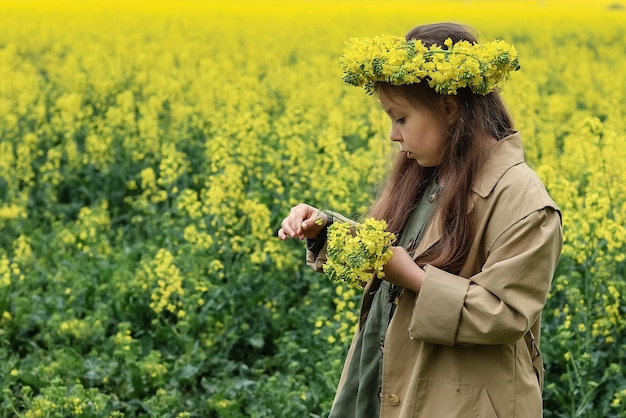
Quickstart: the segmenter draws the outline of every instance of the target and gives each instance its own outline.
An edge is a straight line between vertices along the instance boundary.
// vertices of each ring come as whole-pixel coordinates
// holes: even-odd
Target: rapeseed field
[[[0,3],[0,391],[0,417],[321,417],[328,411],[358,312],[359,295],[351,288],[336,285],[304,267],[303,243],[278,241],[274,234],[291,206],[303,201],[357,218],[366,212],[396,150],[388,139],[389,122],[370,96],[342,82],[338,61],[346,39],[385,33],[401,35],[421,22],[454,21],[473,26],[481,40],[504,39],[518,49],[521,67],[504,86],[503,96],[523,137],[528,163],[538,172],[563,213],[565,247],[545,311],[541,345],[547,371],[544,393],[546,417],[626,417],[626,170],[626,4],[623,0],[605,1],[279,1],[68,1],[6,0]]]

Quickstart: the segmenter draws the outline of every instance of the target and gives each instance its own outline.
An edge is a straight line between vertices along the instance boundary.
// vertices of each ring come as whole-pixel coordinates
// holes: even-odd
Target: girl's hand
[[[289,237],[294,238],[298,238],[303,241],[304,238],[315,239],[327,223],[328,219],[327,215],[323,212],[316,208],[306,204],[301,203],[291,208],[290,213],[281,223],[281,227],[277,235],[281,240],[285,240]]]
[[[383,279],[391,283],[411,290],[418,294],[420,290],[425,273],[426,272],[417,265],[407,251],[403,248],[395,245],[392,249],[394,256],[386,263],[383,269],[385,275]]]

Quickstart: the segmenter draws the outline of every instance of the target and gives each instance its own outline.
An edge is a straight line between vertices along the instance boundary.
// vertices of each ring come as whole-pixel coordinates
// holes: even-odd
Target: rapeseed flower
[[[345,282],[351,286],[360,287],[374,275],[378,277],[384,277],[383,267],[393,254],[391,247],[395,239],[395,234],[386,231],[387,223],[383,220],[379,221],[369,217],[361,224],[354,225],[347,223],[335,223],[328,228],[328,260],[324,267],[324,272],[331,281]]]
[[[363,87],[371,95],[375,82],[385,82],[395,85],[401,85],[418,83],[424,80],[440,94],[454,95],[461,88],[468,87],[476,94],[484,95],[494,90],[498,84],[507,79],[511,71],[517,71],[520,67],[516,49],[502,40],[496,40],[478,45],[467,41],[452,42],[451,38],[445,41],[444,46],[434,45],[427,47],[419,40],[407,40],[403,37],[391,35],[379,35],[372,38],[352,38],[347,42],[344,54],[340,59],[340,64],[344,73],[343,80],[350,84]]]

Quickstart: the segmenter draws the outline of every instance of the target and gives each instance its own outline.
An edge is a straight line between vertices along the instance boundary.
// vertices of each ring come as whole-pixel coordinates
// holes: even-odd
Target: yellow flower
[[[23,212],[22,208],[15,205],[5,205],[0,207],[0,218],[9,219],[16,219],[21,216]]]
[[[517,71],[520,67],[516,48],[499,39],[483,44],[474,44],[464,40],[454,43],[449,38],[443,43],[446,49],[436,44],[427,48],[419,39],[406,41],[404,37],[389,35],[379,35],[372,38],[351,38],[346,44],[344,54],[340,59],[340,65],[344,73],[343,78],[349,84],[362,87],[371,95],[375,82],[384,82],[396,85],[413,84],[424,80],[440,94],[454,95],[459,88],[469,87],[474,93],[484,95],[494,90],[499,83],[507,80],[511,71]]]
[[[383,268],[385,264],[393,255],[391,246],[395,240],[395,234],[386,231],[387,225],[385,221],[379,221],[369,217],[361,224],[354,226],[347,223],[335,223],[328,229],[328,258],[323,270],[331,281],[345,282],[354,287],[360,287],[373,275],[384,278]]]

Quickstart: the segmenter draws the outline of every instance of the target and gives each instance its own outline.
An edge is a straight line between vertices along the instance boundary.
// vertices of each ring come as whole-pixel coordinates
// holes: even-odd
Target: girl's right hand
[[[294,238],[298,237],[301,241],[306,238],[313,239],[317,237],[320,232],[328,222],[328,218],[326,214],[320,210],[304,203],[301,203],[291,208],[290,213],[282,222],[280,230],[278,232],[278,236],[281,240],[285,240],[289,237]]]

